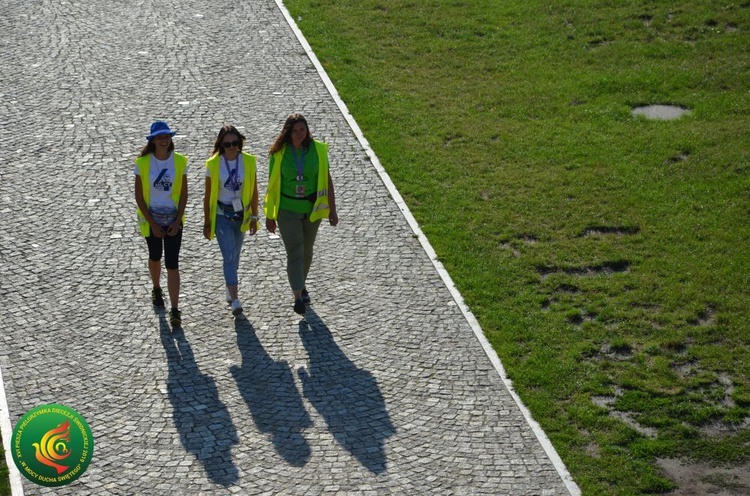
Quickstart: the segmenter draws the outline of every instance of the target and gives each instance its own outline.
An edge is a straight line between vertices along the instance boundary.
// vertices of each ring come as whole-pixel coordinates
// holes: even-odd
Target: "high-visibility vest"
[[[317,189],[316,200],[309,218],[312,222],[328,217],[330,212],[328,200],[328,173],[329,169],[328,154],[328,144],[317,141],[312,141],[318,156],[319,167],[318,172]],[[264,201],[264,213],[266,218],[272,220],[277,219],[281,195],[281,164],[285,150],[287,145],[272,155],[272,163],[267,192]]]
[[[218,210],[218,203],[220,176],[220,163],[221,155],[215,154],[206,161],[206,167],[209,171],[209,176],[211,180],[211,189],[209,199],[209,213],[211,225],[211,229],[209,239],[213,239],[215,235],[216,223],[216,217]],[[249,154],[245,152],[241,152],[244,171],[241,195],[243,209],[247,214],[247,209],[251,207],[251,200],[256,180],[257,157]],[[246,232],[249,228],[251,220],[251,215],[244,215],[242,223],[240,227],[241,232]]]
[[[175,209],[178,209],[182,185],[182,179],[187,168],[187,157],[172,151],[174,157],[175,173],[176,177],[172,186],[171,198],[175,205]],[[138,168],[141,180],[143,197],[147,206],[150,206],[150,194],[151,186],[149,176],[150,163],[152,154],[148,154],[143,156],[136,158],[135,162]],[[150,225],[139,208],[137,208],[137,216],[140,232],[145,237],[150,236]],[[183,224],[185,218],[183,213]]]

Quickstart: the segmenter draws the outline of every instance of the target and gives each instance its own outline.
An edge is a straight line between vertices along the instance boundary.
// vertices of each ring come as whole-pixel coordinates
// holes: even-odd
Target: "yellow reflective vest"
[[[220,176],[220,163],[221,155],[215,154],[206,161],[206,167],[209,172],[209,176],[211,180],[211,189],[209,198],[210,204],[209,217],[210,215],[211,228],[209,240],[215,236],[216,222],[216,217],[218,210],[218,203]],[[245,152],[241,152],[244,172],[241,196],[243,207],[246,214],[251,206],[251,201],[256,181],[257,157],[249,154]],[[244,215],[242,223],[240,228],[241,232],[246,232],[249,228],[251,221],[251,215]]]
[[[182,186],[182,180],[187,168],[187,157],[172,151],[174,157],[175,173],[175,177],[172,189],[171,199],[173,200],[176,210],[179,206],[179,202]],[[152,154],[148,154],[143,156],[136,158],[135,162],[138,168],[142,186],[143,198],[148,207],[150,204],[150,193],[151,187],[149,177],[150,162]],[[137,208],[137,216],[140,232],[145,237],[150,236],[150,226],[140,209]],[[185,217],[183,214],[183,225]]]
[[[316,200],[309,218],[311,223],[329,216],[330,210],[328,199],[328,177],[329,173],[328,150],[328,144],[313,140],[313,144],[317,153],[319,163]],[[264,213],[266,218],[270,220],[276,220],[278,215],[279,206],[281,198],[281,164],[285,150],[287,145],[272,155],[270,173],[267,192],[264,201]]]

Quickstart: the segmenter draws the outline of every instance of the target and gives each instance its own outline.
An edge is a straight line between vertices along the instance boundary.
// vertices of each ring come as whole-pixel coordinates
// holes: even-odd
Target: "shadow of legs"
[[[286,362],[273,360],[260,343],[251,324],[245,318],[237,318],[235,322],[238,347],[242,357],[242,366],[231,367],[230,371],[259,431],[270,434],[276,451],[292,466],[303,466],[309,461],[311,453],[310,447],[302,432],[313,424],[305,409],[291,370]]]
[[[324,419],[336,440],[364,466],[377,475],[386,471],[385,440],[394,434],[394,428],[389,417],[382,394],[375,379],[370,372],[359,368],[347,357],[334,341],[331,331],[312,309],[308,309],[306,320],[299,323],[299,332],[310,359],[309,370],[299,369],[298,374],[302,382],[304,394]]]
[[[164,314],[160,314],[161,339],[167,355],[169,374],[167,380],[168,396],[173,407],[173,416],[175,425],[179,433],[181,442],[187,452],[193,453],[204,467],[210,480],[225,487],[238,481],[238,471],[232,460],[231,446],[238,443],[237,433],[225,405],[220,401],[215,383],[212,377],[202,373],[195,361],[191,347],[180,327],[175,327],[171,332]]]

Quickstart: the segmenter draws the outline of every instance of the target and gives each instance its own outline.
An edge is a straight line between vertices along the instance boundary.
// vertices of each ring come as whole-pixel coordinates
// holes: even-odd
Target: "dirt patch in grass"
[[[706,495],[719,496],[737,496],[750,494],[750,463],[735,467],[716,467],[700,462],[693,462],[677,459],[660,459],[656,461],[666,477],[673,481],[679,488],[669,493],[670,496],[702,496]]]
[[[578,237],[583,237],[607,235],[632,235],[640,233],[640,226],[594,226],[593,225],[585,228],[583,232]]]
[[[684,115],[690,113],[690,110],[685,107],[676,105],[644,105],[632,109],[632,114],[638,116],[643,116],[647,119],[654,120],[671,120],[678,119]]]
[[[572,276],[581,276],[610,275],[614,273],[621,273],[628,272],[630,267],[630,262],[626,260],[617,260],[615,261],[605,262],[601,264],[574,268],[565,268],[554,266],[545,266],[541,265],[537,266],[537,271],[543,279],[552,274],[566,274]]]

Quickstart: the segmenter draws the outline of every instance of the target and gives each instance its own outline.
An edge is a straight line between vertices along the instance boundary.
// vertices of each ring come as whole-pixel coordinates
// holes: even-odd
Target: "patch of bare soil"
[[[740,466],[728,468],[724,467],[715,467],[705,463],[674,459],[660,459],[656,461],[663,471],[665,476],[674,482],[679,488],[667,494],[671,496],[745,496],[750,495],[750,463]]]
[[[640,115],[652,120],[671,120],[678,119],[685,114],[689,114],[690,110],[685,107],[676,105],[644,105],[632,109],[631,113],[634,115]]]

